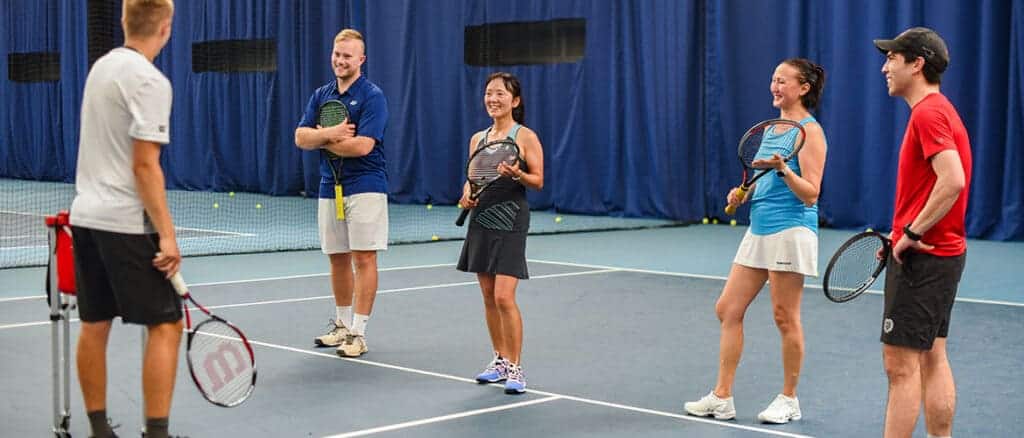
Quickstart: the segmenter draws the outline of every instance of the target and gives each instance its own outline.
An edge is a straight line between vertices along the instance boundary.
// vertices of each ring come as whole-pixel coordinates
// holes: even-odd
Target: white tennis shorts
[[[387,195],[383,193],[361,193],[344,197],[345,220],[336,219],[335,199],[319,199],[318,210],[319,234],[322,252],[326,254],[343,253],[354,251],[363,251],[386,250],[388,242],[388,208]]]
[[[764,269],[771,271],[796,272],[806,276],[817,277],[818,245],[817,234],[802,225],[768,235],[755,235],[748,229],[738,249],[733,263],[753,268]]]

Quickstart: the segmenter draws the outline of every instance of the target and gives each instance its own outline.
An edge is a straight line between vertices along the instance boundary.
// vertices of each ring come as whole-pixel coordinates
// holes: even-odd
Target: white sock
[[[353,323],[352,322],[351,332],[356,335],[360,335],[361,336],[365,334],[366,326],[370,317],[369,315],[354,314]]]
[[[340,322],[346,327],[351,327],[353,320],[353,310],[352,306],[336,306],[336,322]]]

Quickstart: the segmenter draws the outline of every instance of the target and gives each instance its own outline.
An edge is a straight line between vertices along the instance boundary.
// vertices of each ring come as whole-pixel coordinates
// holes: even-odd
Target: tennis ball
[[[712,224],[718,224],[719,222],[717,218],[713,218],[712,220]]]
[[[737,225],[737,221],[735,219],[731,219],[733,220],[730,220],[730,226],[734,226],[733,227]]]
[[[432,204],[426,204],[426,208],[427,210],[431,210],[433,208]]]
[[[705,217],[702,220],[702,224],[708,224],[709,222],[709,218]]]
[[[432,241],[438,241],[440,239],[438,235],[434,234],[436,235],[432,235],[431,238]]]
[[[460,202],[458,205],[457,203],[457,207],[458,209],[462,209],[464,208]]]
[[[868,228],[864,231],[868,232],[872,232],[873,230],[872,228]]]
[[[563,218],[560,216],[556,216],[554,219],[556,223],[558,223],[562,222]]]
[[[262,204],[258,203],[257,203],[255,207],[257,208],[255,209],[262,209]]]
[[[233,197],[235,196],[235,192],[231,191],[230,193],[229,191],[229,197]]]
[[[219,208],[219,203],[214,203],[213,206],[214,209]]]

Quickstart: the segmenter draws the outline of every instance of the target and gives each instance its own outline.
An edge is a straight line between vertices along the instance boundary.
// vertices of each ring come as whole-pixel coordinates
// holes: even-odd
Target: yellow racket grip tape
[[[742,203],[746,196],[747,190],[741,186],[736,188],[736,195],[740,203]],[[725,209],[725,213],[730,216],[735,214],[739,204],[728,204]]]
[[[339,220],[345,220],[345,210],[344,205],[343,190],[341,184],[337,184],[334,186],[335,190],[335,196],[336,218]]]

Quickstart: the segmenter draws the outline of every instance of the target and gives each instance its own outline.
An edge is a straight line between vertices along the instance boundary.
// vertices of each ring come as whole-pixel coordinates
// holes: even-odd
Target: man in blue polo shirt
[[[387,249],[388,225],[386,164],[382,143],[388,117],[387,103],[381,89],[361,75],[361,66],[366,60],[363,36],[354,29],[345,29],[338,33],[334,40],[331,62],[336,79],[317,89],[310,98],[295,134],[295,143],[300,149],[321,150],[318,220],[322,251],[329,256],[331,267],[331,283],[336,305],[336,317],[325,334],[314,339],[316,346],[337,346],[336,354],[346,357],[357,357],[368,351],[364,335],[378,286],[376,252]],[[347,109],[348,118],[343,124],[327,127],[318,125],[321,105],[332,100],[340,101]]]

